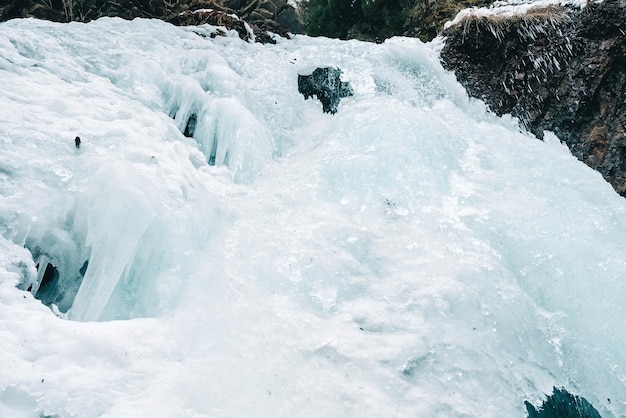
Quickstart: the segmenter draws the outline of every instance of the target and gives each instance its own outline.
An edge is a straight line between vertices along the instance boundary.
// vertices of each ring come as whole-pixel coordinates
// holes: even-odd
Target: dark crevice
[[[189,117],[189,118],[186,124],[183,134],[187,137],[193,137],[195,130],[197,122],[197,115],[193,112]]]
[[[209,165],[214,166],[216,162],[216,155],[217,151],[218,139],[216,135],[213,140],[211,152],[209,156],[208,163]]]
[[[82,267],[79,270],[80,275],[81,275],[83,278],[85,274],[88,267],[89,261],[90,260],[85,260]]]
[[[48,263],[45,268],[39,287],[35,296],[38,299],[42,300],[42,302],[47,303],[44,301],[51,299],[56,292],[56,288],[58,287],[59,273],[56,267],[50,263]]]
[[[37,277],[30,281],[18,284],[18,288],[32,293],[35,298],[39,300],[45,305],[51,307],[55,306],[58,311],[65,314],[72,306],[77,293],[88,268],[89,262],[88,258],[81,264],[77,263],[70,254],[58,255],[49,254],[39,246],[36,245],[31,248],[27,246],[32,255],[36,263]]]
[[[198,123],[198,114],[194,111],[188,114],[189,115],[185,124],[185,128],[181,130],[185,137],[196,139],[196,141],[201,145],[202,150],[207,157],[207,163],[211,166],[215,166],[217,158],[217,151],[219,143],[219,139],[217,134],[218,128],[216,121],[215,132],[210,147],[211,147],[210,152],[206,155],[206,151],[200,141],[194,137]],[[227,151],[221,164],[228,166],[229,164],[229,156]],[[180,109],[171,112],[170,117],[175,120],[178,115],[179,115]]]

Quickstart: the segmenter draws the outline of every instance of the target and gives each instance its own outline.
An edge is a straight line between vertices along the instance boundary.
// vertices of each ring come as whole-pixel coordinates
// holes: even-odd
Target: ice
[[[606,418],[626,415],[624,337],[625,203],[599,175],[581,163],[549,132],[543,142],[519,130],[516,119],[492,116],[481,102],[471,100],[438,62],[439,41],[426,45],[414,39],[395,38],[380,45],[300,36],[271,45],[257,45],[229,37],[211,39],[201,35],[210,28],[179,28],[154,20],[101,19],[87,24],[58,24],[34,20],[13,20],[0,26],[0,232],[0,415],[32,417],[232,417],[267,416],[334,417],[339,416],[524,417],[526,401],[538,406],[556,385],[585,398]],[[322,114],[321,103],[305,99],[297,91],[297,74],[319,66],[339,67],[356,94],[342,100],[335,115]],[[41,283],[47,263],[56,267],[59,277],[51,284]]]

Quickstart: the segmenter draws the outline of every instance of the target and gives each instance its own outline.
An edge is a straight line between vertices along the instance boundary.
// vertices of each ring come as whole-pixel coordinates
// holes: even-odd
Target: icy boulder
[[[317,68],[309,74],[298,74],[298,91],[307,99],[314,96],[322,103],[323,108],[323,112],[328,113],[335,114],[340,100],[342,98],[348,97],[353,95],[353,91],[348,82],[342,82],[340,78],[342,70],[332,67],[325,67],[321,68]]]
[[[528,402],[525,402],[529,418],[600,418],[598,411],[585,399],[570,394],[567,390],[554,388],[552,393],[543,403],[541,407],[537,409]]]

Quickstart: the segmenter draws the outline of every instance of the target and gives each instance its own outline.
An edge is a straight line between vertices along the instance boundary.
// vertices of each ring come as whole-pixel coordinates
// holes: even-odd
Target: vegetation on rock
[[[16,18],[32,17],[59,22],[88,22],[104,16],[128,19],[139,18],[156,18],[179,25],[208,23],[218,25],[222,24],[228,28],[242,32],[239,26],[243,26],[243,21],[247,22],[255,32],[263,34],[259,40],[263,42],[271,42],[271,37],[266,34],[270,32],[285,36],[289,33],[302,33],[298,11],[285,0],[9,0],[0,7],[0,21]],[[214,12],[200,17],[192,14],[197,11],[209,12]],[[237,15],[239,19],[233,18],[230,14]]]

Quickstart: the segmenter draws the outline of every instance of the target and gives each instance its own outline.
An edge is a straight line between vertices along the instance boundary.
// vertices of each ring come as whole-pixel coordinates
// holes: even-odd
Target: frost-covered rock
[[[341,74],[341,69],[330,67],[325,67],[321,68],[317,68],[309,74],[298,74],[298,91],[307,99],[314,96],[323,104],[323,112],[328,113],[335,114],[341,98],[352,96],[353,92],[348,82],[342,82],[340,78]]]
[[[505,9],[474,9],[459,15],[445,31],[446,42],[441,54],[442,62],[446,68],[454,71],[458,80],[465,86],[471,96],[482,98],[496,114],[511,114],[541,139],[545,130],[552,131],[567,144],[575,156],[602,174],[622,196],[626,196],[626,107],[623,100],[626,95],[626,37],[623,23],[626,10],[624,2],[613,1],[599,2],[577,2],[564,5],[559,2],[543,2],[513,6],[509,4]]]
[[[541,406],[537,409],[528,402],[525,402],[529,418],[601,418],[597,411],[586,399],[572,395],[567,390],[554,388],[552,395],[548,396]]]

